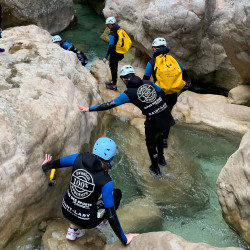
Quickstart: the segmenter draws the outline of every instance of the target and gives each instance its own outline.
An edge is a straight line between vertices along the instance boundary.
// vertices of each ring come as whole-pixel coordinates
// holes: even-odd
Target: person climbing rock
[[[152,44],[153,57],[147,64],[144,75],[143,80],[149,80],[152,74],[154,81],[154,83],[162,88],[165,93],[163,97],[170,111],[172,111],[173,106],[177,103],[177,94],[185,85],[190,87],[191,82],[186,71],[178,60],[174,59],[172,56],[168,55],[169,51],[166,40],[163,38],[155,38]],[[164,132],[164,148],[167,148],[167,140],[169,131]]]
[[[135,75],[135,71],[131,65],[126,65],[121,68],[120,77],[128,89],[122,93],[115,99],[109,102],[94,106],[90,107],[86,107],[78,104],[78,108],[79,108],[81,112],[86,112],[101,111],[110,109],[126,103],[132,103],[138,107],[146,117],[145,126],[146,144],[151,162],[150,171],[151,174],[158,178],[161,177],[161,172],[158,163],[163,166],[166,166],[166,162],[164,157],[163,146],[163,133],[169,130],[174,121],[165,101],[162,99],[161,94],[165,94],[164,93],[161,88],[153,83],[147,80],[143,80]]]
[[[95,142],[92,153],[73,154],[56,160],[52,160],[52,156],[46,153],[44,162],[42,164],[42,170],[45,171],[53,169],[63,168],[73,166],[72,171],[71,178],[68,190],[62,202],[62,213],[71,223],[66,236],[67,240],[75,240],[75,239],[83,236],[85,232],[84,229],[94,228],[107,219],[111,227],[117,236],[124,245],[128,245],[137,234],[129,234],[125,235],[120,225],[119,220],[116,214],[116,210],[119,206],[122,195],[121,189],[113,189],[113,182],[108,172],[112,167],[111,162],[113,159],[116,152],[116,145],[114,141],[107,137],[101,137]]]
[[[120,27],[116,22],[116,21],[115,17],[108,17],[106,20],[106,24],[109,29],[110,29],[109,40],[109,45],[104,58],[103,57],[103,62],[106,63],[109,56],[109,65],[112,77],[112,79],[110,83],[106,83],[106,88],[112,90],[117,90],[117,80],[118,62],[122,60],[124,58],[124,54],[127,53],[130,48],[132,43],[126,32],[122,29]]]
[[[77,56],[77,57],[83,66],[85,66],[88,62],[86,55],[81,51],[80,51],[74,47],[74,45],[64,40],[62,40],[62,39],[59,35],[55,35],[57,36],[52,37],[52,42],[55,43],[64,49],[70,51],[74,52]]]

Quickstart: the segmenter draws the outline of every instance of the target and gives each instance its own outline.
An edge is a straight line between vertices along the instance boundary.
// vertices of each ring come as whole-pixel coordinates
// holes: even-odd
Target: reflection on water
[[[91,65],[95,60],[104,58],[107,47],[107,43],[100,39],[100,37],[103,32],[105,28],[105,20],[103,16],[98,14],[89,6],[78,3],[79,4],[74,4],[77,12],[77,20],[78,18],[77,24],[72,26],[68,28],[64,31],[59,34],[65,40],[74,44],[76,48],[83,51],[88,58],[88,63],[86,66],[87,69],[89,69]]]
[[[124,122],[114,119],[109,125],[107,135],[116,141],[118,148],[118,153],[114,160],[114,166],[111,172],[115,185],[123,191],[123,196],[122,207],[139,197],[149,197],[155,202],[162,212],[161,222],[156,225],[145,225],[143,232],[150,232],[160,230],[165,230],[181,236],[191,242],[202,242],[219,247],[227,247],[232,246],[250,249],[228,226],[222,217],[221,210],[216,192],[216,181],[221,170],[230,155],[237,150],[240,142],[240,138],[228,138],[191,128],[188,125],[184,126],[174,126],[171,131],[169,139],[170,149],[167,151],[177,150],[180,157],[178,161],[185,161],[188,166],[196,166],[189,174],[185,169],[180,179],[174,176],[173,168],[178,168],[175,161],[167,153],[168,165],[165,169],[165,181],[154,180],[151,182],[146,178],[148,166],[140,166],[140,164],[145,164],[143,158],[148,158],[147,153],[143,147],[145,143],[144,139],[135,128]],[[189,200],[182,201],[182,197],[186,198],[186,194],[181,194],[184,196],[172,195],[173,189],[175,193],[183,185],[181,178],[184,179],[186,174],[189,178],[193,178],[192,185],[192,192],[189,193]],[[166,192],[161,193],[161,201],[155,197],[154,192],[157,194],[158,189],[161,189],[163,185],[166,187],[171,179],[177,178],[178,182],[168,188]],[[155,187],[153,192],[146,192],[147,185],[151,185]],[[136,154],[144,154],[140,159]],[[204,202],[204,204],[199,203],[198,201]],[[168,170],[171,174],[167,174]]]

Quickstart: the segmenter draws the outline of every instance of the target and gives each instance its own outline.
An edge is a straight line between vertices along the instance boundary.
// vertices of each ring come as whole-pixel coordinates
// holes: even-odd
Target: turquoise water
[[[67,42],[73,43],[76,48],[84,52],[88,58],[89,63],[86,66],[87,69],[89,69],[94,60],[101,59],[105,56],[105,54],[107,47],[107,43],[100,39],[100,37],[103,32],[105,28],[105,20],[103,16],[98,14],[89,6],[81,4],[74,4],[77,12],[77,20],[78,18],[77,24],[73,25],[65,30],[59,34],[63,39],[69,41]]]
[[[185,207],[178,199],[169,201],[167,196],[171,193],[162,193],[162,201],[166,197],[166,201],[156,203],[162,214],[160,222],[152,227],[152,225],[145,225],[144,229],[138,233],[166,230],[178,235],[191,242],[202,242],[219,247],[241,247],[245,249],[250,249],[236,233],[230,229],[222,217],[221,210],[216,192],[216,181],[220,172],[230,155],[237,150],[240,142],[240,138],[229,138],[190,128],[188,126],[177,126],[172,127],[169,140],[173,142],[179,146],[178,153],[186,162],[190,162],[199,166],[191,175],[198,175],[196,179],[196,185],[190,198],[191,202]],[[149,196],[145,191],[145,186],[141,185],[141,176],[134,174],[130,167],[142,167],[138,161],[135,165],[134,155],[128,155],[128,148],[133,147],[134,154],[142,153],[138,148],[138,144],[143,144],[145,141],[135,128],[124,122],[114,119],[109,125],[107,135],[114,139],[117,143],[118,147],[118,153],[114,160],[114,169],[110,172],[113,178],[115,187],[119,187],[123,192],[123,200],[121,206],[122,208],[135,199],[146,197],[155,200],[154,195]],[[203,192],[207,198],[203,206],[195,204],[195,199]],[[178,183],[173,187],[174,191],[178,189]],[[148,157],[146,151],[144,157]],[[160,182],[159,185],[165,185]],[[192,199],[194,203],[192,207]],[[147,185],[152,185],[148,182]]]

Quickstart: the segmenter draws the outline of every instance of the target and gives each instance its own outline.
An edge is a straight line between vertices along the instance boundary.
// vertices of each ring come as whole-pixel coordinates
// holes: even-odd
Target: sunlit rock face
[[[13,235],[17,236],[43,218],[54,216],[52,209],[58,210],[63,188],[68,181],[69,170],[57,171],[56,175],[60,176],[56,187],[48,188],[48,181],[41,169],[45,153],[51,153],[54,159],[67,155],[79,152],[82,146],[89,143],[91,133],[97,124],[97,113],[90,113],[86,116],[80,113],[77,107],[78,103],[88,106],[101,99],[97,91],[97,82],[87,70],[82,66],[74,53],[67,51],[52,43],[50,34],[34,25],[13,28],[6,31],[6,35],[0,42],[7,52],[1,53],[0,70],[1,74],[0,83],[0,126],[1,130],[0,137],[0,218],[0,245],[1,249]]]
[[[144,234],[142,234],[134,238],[130,245],[127,246],[126,249],[133,250],[135,249],[140,250],[148,249],[167,250],[165,249],[172,250],[180,249],[183,250],[223,250],[221,249],[230,250],[239,250],[243,248],[231,247],[221,248],[212,246],[204,243],[192,243],[187,241],[181,237],[173,234],[171,232],[165,231],[163,232],[152,232]],[[124,246],[119,242],[115,242],[114,244],[108,245],[105,246],[105,250],[120,250],[124,249]]]
[[[202,125],[206,125],[206,129],[215,129],[228,132],[233,132],[239,134],[243,134],[250,130],[250,108],[246,106],[240,105],[230,104],[229,99],[223,96],[215,95],[207,95],[197,94],[190,91],[184,91],[178,98],[177,104],[174,106],[172,114],[179,120],[186,123]]]
[[[2,23],[3,27],[17,26],[31,24],[35,24],[42,28],[46,29],[51,33],[55,33],[61,31],[67,27],[74,18],[75,12],[73,4],[73,0],[56,0],[52,1],[48,0],[27,0],[23,1],[15,0],[3,0],[1,1],[3,13],[2,17],[3,19]]]
[[[250,198],[249,194],[250,190],[250,178],[249,180],[250,172],[250,131],[246,133],[242,139],[239,149],[229,158],[226,164],[222,170],[218,178],[217,183],[217,192],[222,209],[223,215],[228,224],[250,245],[250,209],[249,211]]]
[[[115,0],[107,0],[103,12],[106,17],[111,16],[117,17],[119,23],[129,34],[133,39],[133,45],[138,49],[152,56],[151,44],[155,37],[163,37],[167,40],[171,55],[175,57],[183,64],[184,68],[189,69],[194,72],[195,77],[205,83],[218,86],[229,90],[243,81],[249,81],[247,71],[248,72],[250,60],[249,57],[249,31],[249,17],[248,10],[250,5],[249,1],[233,1],[225,0],[207,1],[203,0],[187,1],[181,1],[173,0],[169,1],[147,0],[131,0],[127,1]]]

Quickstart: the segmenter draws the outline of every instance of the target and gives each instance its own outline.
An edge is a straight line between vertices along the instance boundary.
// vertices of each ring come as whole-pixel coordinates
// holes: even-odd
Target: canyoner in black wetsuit
[[[122,195],[121,191],[118,189],[113,189],[113,182],[107,170],[112,167],[110,162],[112,161],[116,151],[116,144],[112,139],[105,137],[101,137],[96,142],[93,148],[93,154],[87,153],[70,155],[56,160],[51,160],[51,155],[46,155],[42,168],[45,171],[52,169],[62,168],[66,167],[73,166],[72,171],[71,178],[68,190],[62,202],[62,211],[64,216],[72,223],[70,228],[68,230],[67,239],[74,240],[84,234],[84,229],[94,228],[98,225],[105,219],[107,219],[114,232],[124,245],[128,244],[131,241],[131,233],[129,236],[129,242],[122,229],[115,211],[119,206]],[[105,212],[102,217],[99,212],[104,211],[105,208]]]
[[[57,35],[52,38],[52,42],[57,44],[64,49],[70,51],[74,52],[77,56],[78,60],[80,61],[83,66],[85,66],[88,62],[88,60],[85,54],[81,51],[80,51],[74,47],[74,45],[64,40],[62,40],[62,38],[58,35]]]
[[[145,126],[146,143],[151,162],[150,171],[153,174],[157,177],[161,177],[160,167],[159,169],[158,163],[163,166],[167,165],[166,164],[163,149],[163,132],[168,131],[170,127],[174,122],[173,118],[167,106],[166,102],[162,99],[161,94],[164,94],[161,88],[150,81],[144,80],[135,75],[133,67],[129,65],[126,65],[121,68],[120,76],[123,81],[127,87],[127,90],[122,93],[115,99],[109,102],[98,105],[91,107],[85,107],[78,104],[78,108],[83,112],[101,111],[110,109],[117,106],[121,105],[125,103],[132,103],[138,107],[146,117]]]
[[[163,38],[157,38],[153,41],[152,45],[153,53],[154,51],[153,57],[147,64],[144,75],[143,79],[147,80],[151,79],[150,78],[152,74],[155,83],[157,84],[157,80],[155,67],[156,57],[160,55],[167,55],[169,52],[169,48],[167,48],[167,43],[165,39]],[[177,93],[167,94],[165,93],[164,97],[163,95],[164,100],[167,104],[167,105],[171,112],[172,110],[177,101]],[[176,60],[182,72],[182,77],[185,82],[186,82],[186,86],[190,86],[190,82],[191,82],[186,71],[178,60]],[[167,132],[164,133],[164,147],[167,148],[167,141],[169,130],[167,134]]]
[[[114,17],[110,17],[106,19],[106,24],[107,26],[110,30],[109,39],[109,43],[108,48],[106,52],[105,56],[103,60],[106,64],[106,62],[109,56],[109,65],[111,73],[112,79],[112,81],[111,82],[106,84],[106,87],[109,89],[113,90],[117,90],[117,85],[116,87],[117,80],[118,62],[122,60],[124,57],[124,55],[116,52],[116,46],[119,38],[117,32],[120,28],[120,27],[117,23],[116,25],[116,20]]]

